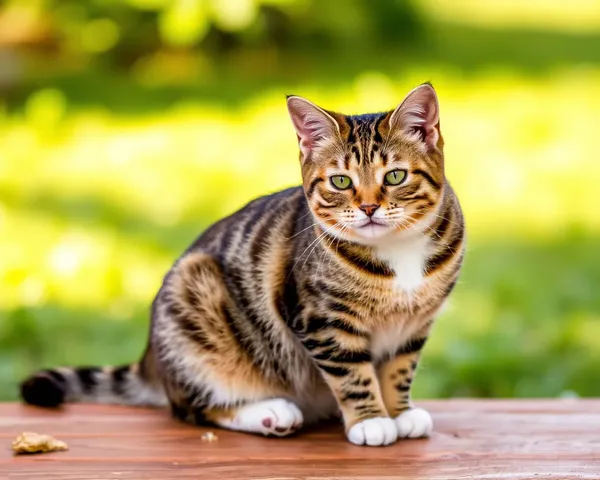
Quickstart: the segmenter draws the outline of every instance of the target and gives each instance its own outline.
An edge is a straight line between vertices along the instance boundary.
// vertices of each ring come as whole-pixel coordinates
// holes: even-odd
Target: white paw
[[[430,415],[426,410],[419,408],[413,408],[403,412],[394,419],[398,430],[398,438],[415,438],[426,437],[431,434],[433,427],[432,419]]]
[[[397,429],[393,419],[385,417],[378,417],[367,419],[360,422],[351,427],[346,436],[350,442],[357,445],[364,445],[375,446],[388,445],[396,441],[397,437]]]
[[[287,400],[279,398],[256,402],[240,408],[232,421],[222,423],[222,425],[230,429],[263,434],[264,435],[285,436],[290,434],[301,428],[303,421],[303,415],[297,406],[293,403]]]

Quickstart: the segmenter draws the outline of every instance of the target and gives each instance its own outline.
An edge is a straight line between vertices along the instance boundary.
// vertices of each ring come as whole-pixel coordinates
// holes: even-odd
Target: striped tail
[[[146,406],[164,406],[168,404],[167,398],[160,384],[153,373],[144,368],[148,362],[142,361],[141,365],[137,363],[119,367],[80,367],[76,368],[66,367],[39,371],[24,381],[21,385],[21,397],[27,403],[47,407],[57,407],[64,403],[78,402]]]

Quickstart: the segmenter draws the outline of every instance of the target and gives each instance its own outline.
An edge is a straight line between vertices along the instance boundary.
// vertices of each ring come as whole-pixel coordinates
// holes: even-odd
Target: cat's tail
[[[79,402],[162,407],[168,404],[166,395],[155,373],[148,351],[141,362],[119,367],[65,367],[38,371],[22,383],[20,388],[22,399],[27,403],[47,407],[57,407],[64,403]]]

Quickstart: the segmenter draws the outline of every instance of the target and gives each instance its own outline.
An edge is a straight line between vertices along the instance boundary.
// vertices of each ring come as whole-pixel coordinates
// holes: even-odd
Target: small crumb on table
[[[202,435],[202,441],[211,443],[216,441],[219,439],[218,438],[213,432],[209,431]]]
[[[12,443],[12,449],[15,454],[34,453],[46,453],[58,451],[64,451],[68,450],[68,446],[65,442],[58,440],[50,435],[40,434],[32,432],[22,432]]]

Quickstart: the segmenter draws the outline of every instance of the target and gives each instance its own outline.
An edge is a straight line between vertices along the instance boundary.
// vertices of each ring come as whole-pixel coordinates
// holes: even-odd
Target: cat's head
[[[422,231],[431,220],[441,201],[445,183],[443,159],[443,142],[439,125],[439,108],[435,89],[429,84],[423,84],[410,92],[405,99],[395,110],[383,113],[349,116],[327,111],[299,96],[289,96],[286,103],[298,137],[304,189],[309,205],[316,220],[334,236],[361,243],[372,244],[412,231]]]

